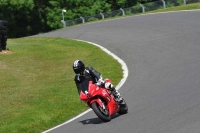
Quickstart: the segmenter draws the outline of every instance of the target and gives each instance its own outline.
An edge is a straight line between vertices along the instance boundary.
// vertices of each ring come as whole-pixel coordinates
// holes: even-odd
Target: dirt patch
[[[0,52],[0,55],[5,54],[12,54],[12,52],[8,50],[2,50],[2,52]]]

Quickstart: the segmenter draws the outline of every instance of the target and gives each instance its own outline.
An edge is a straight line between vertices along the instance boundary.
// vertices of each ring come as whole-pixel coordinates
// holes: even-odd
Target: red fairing
[[[88,99],[87,95],[85,94],[81,91],[80,96],[80,100],[85,101],[89,100]]]
[[[109,94],[108,92],[106,97],[107,101],[107,104],[108,102],[107,107],[110,115],[112,115],[118,112],[119,110],[119,105],[115,102],[114,97],[113,95],[109,95]],[[108,100],[109,97],[110,100]],[[106,91],[107,91],[107,90],[106,89]]]
[[[102,107],[105,105],[105,107],[108,111],[110,115],[112,115],[118,112],[120,107],[119,106],[115,101],[114,98],[114,96],[110,94],[110,91],[104,88],[102,88],[94,84],[92,84],[92,81],[89,81],[89,86],[88,84],[87,92],[86,90],[84,94],[81,90],[80,96],[80,100],[84,101],[90,106],[88,107],[92,107],[90,105],[94,102],[98,103],[99,106]],[[108,79],[104,80],[107,82],[112,82]]]

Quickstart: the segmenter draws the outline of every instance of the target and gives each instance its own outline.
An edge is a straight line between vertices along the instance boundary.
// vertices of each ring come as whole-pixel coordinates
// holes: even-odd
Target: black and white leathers
[[[101,73],[100,73],[93,68],[94,67],[88,66],[90,67],[85,67],[85,69],[83,73],[83,75],[77,74],[75,76],[74,80],[78,90],[79,95],[80,95],[80,91],[82,90],[80,83],[81,83],[86,80],[92,80],[94,84],[97,83],[97,82],[102,80],[102,76]]]

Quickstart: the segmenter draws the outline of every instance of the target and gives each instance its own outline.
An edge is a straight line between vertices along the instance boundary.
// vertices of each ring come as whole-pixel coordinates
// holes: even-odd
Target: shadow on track
[[[80,121],[78,121],[84,125],[91,124],[97,124],[106,123],[97,117],[95,118],[93,118],[85,120]],[[110,118],[114,119],[122,115],[116,114],[114,115]]]

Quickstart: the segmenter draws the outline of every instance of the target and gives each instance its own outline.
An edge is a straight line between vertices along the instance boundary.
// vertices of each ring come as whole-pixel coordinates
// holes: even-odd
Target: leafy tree
[[[35,34],[42,32],[50,31],[51,29],[49,25],[47,23],[47,13],[46,8],[49,2],[49,0],[34,0],[34,7],[32,11],[31,12],[31,16],[32,16],[31,20],[32,32],[30,33]]]
[[[0,10],[1,14],[0,15],[0,19],[5,20],[6,20],[9,22],[8,25],[9,32],[8,34],[12,37],[19,37],[27,35],[27,34],[30,35],[31,27],[30,23],[31,17],[30,12],[33,8],[34,7],[33,0],[17,0],[19,1],[13,0],[2,0],[0,4]]]
[[[21,37],[46,32],[57,29],[62,27],[62,22],[61,24],[62,16],[62,9],[68,10],[67,11],[64,15],[65,16],[65,20],[70,20],[75,19],[80,17],[91,16],[96,14],[108,12],[115,10],[117,10],[121,8],[130,7],[136,4],[138,0],[83,0],[1,0],[0,7],[0,19],[7,20],[8,22],[9,33],[9,37]],[[142,0],[145,1],[149,1],[147,0]]]

